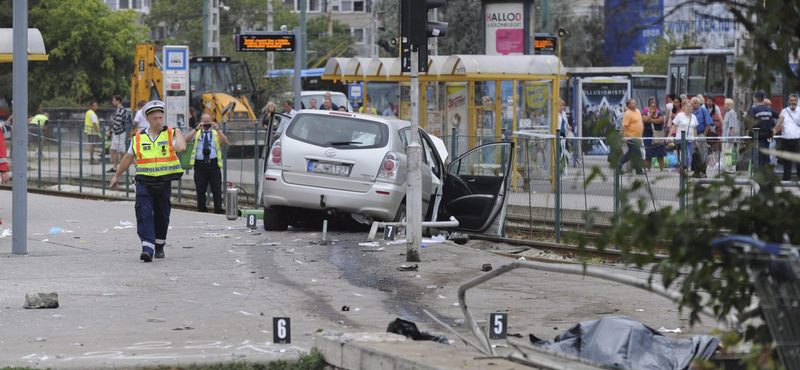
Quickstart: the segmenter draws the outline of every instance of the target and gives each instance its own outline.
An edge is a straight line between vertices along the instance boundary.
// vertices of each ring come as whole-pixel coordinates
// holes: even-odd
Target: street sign
[[[537,36],[534,41],[535,51],[556,51],[557,44],[558,40],[557,37],[545,36]]]
[[[184,129],[188,126],[189,108],[189,51],[188,46],[163,46],[164,71],[163,76],[163,84],[165,111],[165,124],[170,127],[175,127]]]
[[[353,84],[349,85],[349,98],[352,99],[358,100],[363,98],[363,86],[360,84]]]
[[[273,343],[278,344],[291,344],[291,339],[290,318],[286,317],[273,317]]]
[[[279,32],[266,34],[264,33],[242,34],[236,35],[236,39],[237,51],[248,52],[248,51],[259,52],[271,51],[278,52],[290,52],[294,51],[296,46],[295,37],[293,34],[286,34]]]
[[[506,339],[507,335],[507,331],[508,313],[490,313],[490,331],[489,338],[494,340],[501,339]]]

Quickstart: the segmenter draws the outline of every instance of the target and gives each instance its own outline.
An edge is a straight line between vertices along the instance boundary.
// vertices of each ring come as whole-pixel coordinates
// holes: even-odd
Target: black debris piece
[[[391,323],[390,323],[387,329],[387,332],[399,334],[416,341],[433,341],[445,344],[448,344],[448,340],[444,335],[436,336],[419,331],[415,323],[398,318]]]

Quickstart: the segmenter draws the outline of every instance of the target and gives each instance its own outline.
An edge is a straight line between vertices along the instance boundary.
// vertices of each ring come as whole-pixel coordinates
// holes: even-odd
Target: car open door
[[[262,164],[262,174],[260,182],[259,180],[259,185],[257,198],[259,203],[261,202],[263,191],[263,178],[267,168],[270,151],[274,142],[278,139],[285,129],[291,119],[289,116],[278,113],[274,113],[268,122],[265,135],[264,146],[261,157]]]
[[[460,225],[457,229],[480,233],[490,230],[501,233],[509,186],[509,175],[512,170],[514,154],[514,142],[498,142],[480,146],[465,153],[452,161],[449,166],[444,183],[441,219],[448,219],[451,215],[458,220]],[[495,221],[500,221],[498,226]]]

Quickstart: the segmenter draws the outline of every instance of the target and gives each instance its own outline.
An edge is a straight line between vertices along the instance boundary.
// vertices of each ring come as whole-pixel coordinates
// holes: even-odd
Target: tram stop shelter
[[[556,56],[538,55],[510,56],[478,55],[428,56],[428,73],[419,73],[421,119],[420,126],[432,135],[443,138],[448,145],[452,158],[484,143],[515,139],[514,132],[521,131],[553,135],[557,127],[557,114],[558,90],[556,80],[567,81],[566,70]],[[344,80],[351,84],[359,84],[364,87],[360,105],[365,105],[369,95],[379,115],[393,104],[397,105],[397,118],[410,120],[410,73],[401,71],[401,58],[332,58],[327,61],[322,80]],[[517,173],[525,172],[517,165],[524,162],[518,149],[514,185],[517,186]],[[547,145],[546,156],[554,158],[554,145]],[[552,160],[547,160],[542,169],[552,173]]]
[[[32,28],[28,30],[28,61],[47,61],[49,57],[46,51],[42,35],[38,29]],[[13,28],[0,28],[0,63],[9,63],[13,62]]]

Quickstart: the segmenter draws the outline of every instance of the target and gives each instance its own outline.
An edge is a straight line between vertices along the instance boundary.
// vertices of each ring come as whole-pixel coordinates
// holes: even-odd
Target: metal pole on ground
[[[27,183],[28,179],[27,170],[27,130],[23,129],[12,130],[13,151],[12,168],[12,218],[12,254],[27,254]],[[28,96],[28,7],[27,0],[14,0],[13,13],[13,75],[12,79],[13,97],[13,112],[18,118],[18,128],[26,127]]]
[[[223,192],[222,190],[223,196],[223,204],[227,198],[227,191],[224,191],[227,187],[227,176],[228,170],[227,157],[228,157],[227,153],[228,145],[223,144],[222,148],[223,154],[222,152],[223,167]],[[228,135],[227,128],[227,120],[223,118],[222,126],[223,134],[227,136]]]
[[[686,188],[686,172],[683,170],[687,163],[686,158],[687,147],[686,132],[681,130],[681,144],[680,148],[679,173],[679,206],[681,210],[685,210],[686,200],[686,196],[685,192]]]
[[[451,128],[452,132],[451,137],[451,159],[455,158],[458,155],[456,154],[457,148],[457,132],[456,128]]]
[[[81,129],[83,129],[82,125],[79,123],[78,127],[79,145],[79,193],[82,193],[83,177],[83,160],[82,162],[83,156],[83,134]]]
[[[410,54],[411,70],[410,74],[411,86],[410,90],[411,110],[411,141],[406,150],[408,162],[406,209],[407,226],[406,231],[407,245],[406,262],[420,262],[421,238],[422,196],[421,189],[422,185],[421,172],[421,149],[419,129],[420,110],[419,106],[418,51],[418,46],[412,45]]]
[[[58,134],[57,138],[58,142],[58,165],[57,163],[58,169],[58,191],[62,190],[61,187],[62,181],[61,176],[62,178],[62,120],[58,120]]]
[[[302,45],[304,41],[302,37],[302,32],[300,27],[295,27],[294,32],[296,43],[294,59],[294,74],[293,78],[294,84],[294,107],[297,111],[301,106],[301,74],[303,66],[303,58],[302,54],[305,50]]]
[[[100,122],[100,133],[102,145],[100,149],[101,159],[101,182],[102,194],[105,195],[106,193],[106,163],[105,146],[106,140],[104,122]]]
[[[260,176],[259,173],[259,168],[258,145],[258,124],[257,120],[254,124],[254,193],[257,193],[258,185]],[[257,201],[257,194],[254,198],[253,208],[257,210],[258,199]]]
[[[555,205],[554,209],[555,235],[556,243],[561,243],[561,165],[560,167],[562,152],[561,146],[560,127],[556,129],[556,138],[557,142],[556,149],[555,174]]]
[[[36,136],[38,137],[37,144],[38,147],[37,152],[37,183],[38,189],[41,189],[41,173],[42,151],[42,141],[43,131],[41,128],[42,126],[39,126],[40,128],[38,131],[40,133]]]

